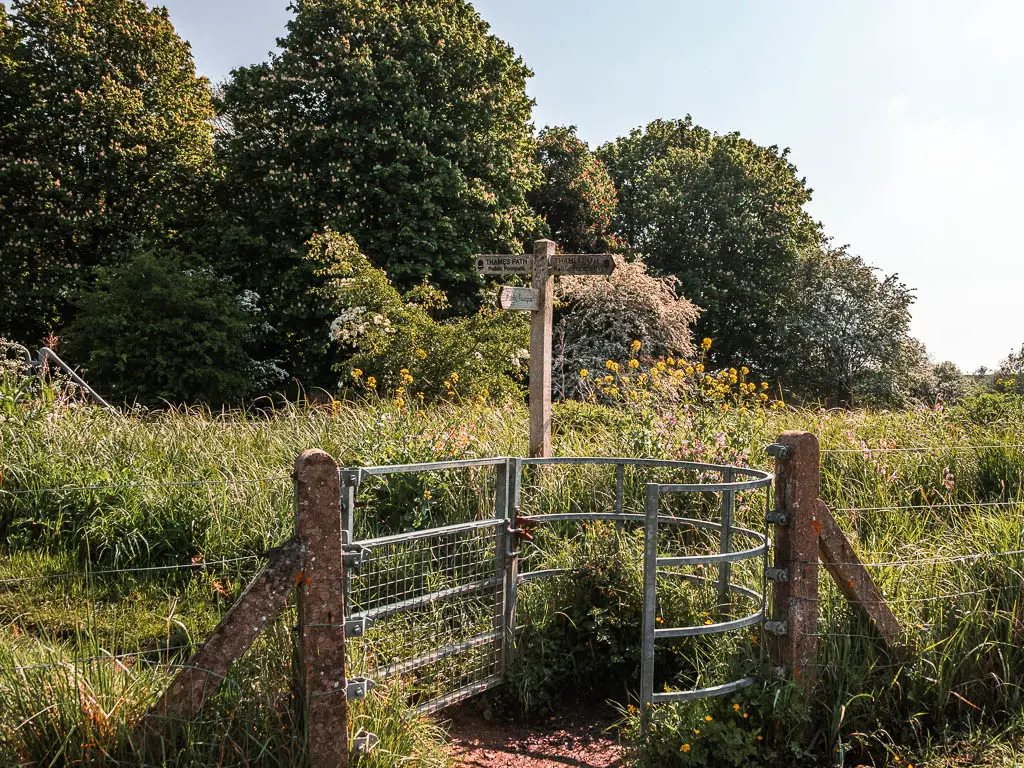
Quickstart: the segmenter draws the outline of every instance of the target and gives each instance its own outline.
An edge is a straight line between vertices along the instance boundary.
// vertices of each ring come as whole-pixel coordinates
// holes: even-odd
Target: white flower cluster
[[[390,320],[384,315],[374,312],[368,312],[365,306],[357,306],[343,309],[338,316],[331,323],[329,332],[331,340],[340,343],[348,343],[353,342],[372,328],[386,332],[390,332]]]

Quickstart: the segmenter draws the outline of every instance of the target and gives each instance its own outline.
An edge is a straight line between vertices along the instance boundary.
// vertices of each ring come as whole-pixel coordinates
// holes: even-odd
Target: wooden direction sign
[[[531,272],[533,258],[532,254],[512,255],[490,254],[476,255],[476,269],[481,274],[527,274]]]
[[[614,257],[610,254],[556,254],[551,257],[550,273],[554,275],[611,275],[615,268]]]
[[[523,310],[536,311],[540,309],[540,293],[537,289],[525,287],[502,286],[499,291],[498,298],[498,304],[501,309],[510,310]]]
[[[483,254],[475,256],[475,267],[480,274],[500,275],[531,274],[531,288],[503,286],[498,294],[498,304],[504,310],[531,310],[530,331],[529,403],[530,407],[530,454],[534,457],[551,457],[551,400],[553,277],[557,275],[611,275],[616,267],[612,254],[558,254],[553,240],[535,240],[533,254]]]

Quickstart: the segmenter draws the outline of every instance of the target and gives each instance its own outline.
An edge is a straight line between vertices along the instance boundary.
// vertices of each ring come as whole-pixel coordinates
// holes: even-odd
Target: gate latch
[[[785,636],[788,632],[788,625],[786,621],[771,620],[764,622],[764,628],[766,632],[778,636]]]
[[[780,525],[788,525],[790,521],[790,517],[789,512],[785,509],[775,509],[766,513],[766,520],[769,524]]]
[[[783,568],[769,567],[765,569],[765,575],[767,579],[778,582],[788,582],[789,580],[790,573],[788,568]]]
[[[765,450],[768,456],[778,459],[787,459],[791,457],[792,453],[792,447],[778,443],[774,443],[767,446]]]
[[[358,677],[348,679],[346,690],[346,695],[349,700],[354,700],[363,699],[375,686],[375,681],[367,678]]]

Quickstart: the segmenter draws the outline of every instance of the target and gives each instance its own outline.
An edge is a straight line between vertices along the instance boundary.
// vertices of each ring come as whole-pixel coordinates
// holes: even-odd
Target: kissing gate
[[[516,606],[546,581],[568,573],[560,553],[583,526],[602,524],[624,529],[642,527],[642,563],[642,616],[638,627],[641,713],[660,703],[723,695],[749,685],[752,679],[708,680],[702,671],[690,676],[692,688],[655,692],[658,644],[735,632],[760,626],[768,653],[806,691],[814,685],[819,557],[845,596],[858,605],[885,641],[901,654],[907,649],[902,630],[820,498],[818,440],[810,433],[786,432],[767,451],[775,460],[775,474],[751,468],[679,461],[621,458],[493,458],[342,469],[323,451],[305,451],[296,461],[296,532],[289,541],[268,554],[268,563],[178,675],[144,720],[148,736],[160,737],[162,717],[195,718],[236,660],[297,592],[298,696],[311,766],[347,765],[349,752],[372,749],[377,737],[362,727],[365,716],[355,711],[350,728],[349,702],[377,695],[399,696],[420,713],[435,712],[499,685],[516,663],[517,638],[531,629]],[[665,626],[665,619],[701,611],[672,611],[680,605],[698,606],[705,595],[703,619],[689,626]],[[768,582],[772,583],[771,619],[767,610]]]
[[[765,615],[765,590],[732,583],[732,565],[761,560],[756,572],[761,582],[770,545],[763,513],[760,532],[736,523],[737,498],[742,496],[749,512],[753,494],[773,483],[771,473],[749,468],[678,461],[617,458],[500,458],[344,469],[341,474],[346,560],[346,626],[360,635],[348,661],[365,680],[358,696],[391,677],[403,676],[412,703],[421,713],[435,712],[500,684],[515,659],[518,593],[522,585],[565,573],[565,568],[523,568],[545,557],[537,546],[532,558],[524,556],[523,547],[541,527],[561,529],[599,521],[643,526],[644,536],[642,642],[640,698],[642,705],[720,695],[750,684],[749,677],[682,691],[654,693],[656,642],[670,639],[724,633],[763,623]],[[447,473],[493,471],[493,503],[480,505],[474,520],[373,538],[356,539],[361,511],[375,506],[362,500],[363,486],[375,478],[377,493],[402,474]],[[717,619],[692,626],[658,627],[658,582],[663,576],[711,586],[716,595]],[[529,498],[545,495],[545,482],[558,467],[593,473],[614,469],[614,484],[608,483],[608,509],[560,511],[552,499]],[[708,508],[708,497],[715,494],[714,519],[665,513],[666,500],[691,495],[701,503],[676,503],[674,508]],[[717,566],[717,577],[677,572],[683,568]],[[698,553],[673,551],[685,543],[697,543]],[[642,489],[642,498],[628,499],[627,489]],[[715,546],[708,546],[708,537],[697,532],[711,532]],[[587,502],[578,498],[565,506],[576,507]]]

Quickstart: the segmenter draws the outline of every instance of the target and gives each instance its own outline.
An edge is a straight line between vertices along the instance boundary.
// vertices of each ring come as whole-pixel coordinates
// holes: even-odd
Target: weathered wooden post
[[[345,665],[345,633],[341,490],[339,467],[331,455],[319,450],[306,450],[295,461],[296,535],[306,548],[306,565],[296,580],[298,599],[298,622],[296,643],[299,662],[299,691],[304,717],[309,765],[315,768],[347,768],[349,754],[347,712],[347,683]]]
[[[478,273],[485,275],[531,274],[531,288],[504,286],[499,290],[498,303],[500,308],[508,310],[525,310],[531,312],[530,342],[530,378],[529,393],[530,415],[530,456],[536,458],[546,458],[552,456],[551,439],[552,331],[553,301],[553,275],[609,275],[615,270],[614,257],[610,254],[556,254],[557,245],[552,240],[543,239],[535,241],[533,254],[512,255],[482,254],[475,257]]]
[[[783,433],[767,450],[775,459],[774,510],[769,513],[769,522],[774,525],[774,567],[768,569],[767,577],[774,582],[772,619],[765,624],[768,649],[774,661],[786,670],[803,690],[809,692],[817,681],[818,567],[818,549],[821,527],[817,517],[820,482],[820,449],[816,436],[806,432],[791,431]]]
[[[552,240],[535,240],[532,267],[532,287],[536,293],[538,306],[531,314],[530,337],[530,373],[529,392],[530,414],[530,457],[548,457],[552,456],[551,441],[552,334],[553,304],[553,280],[550,273],[551,257],[555,255],[556,245]]]

